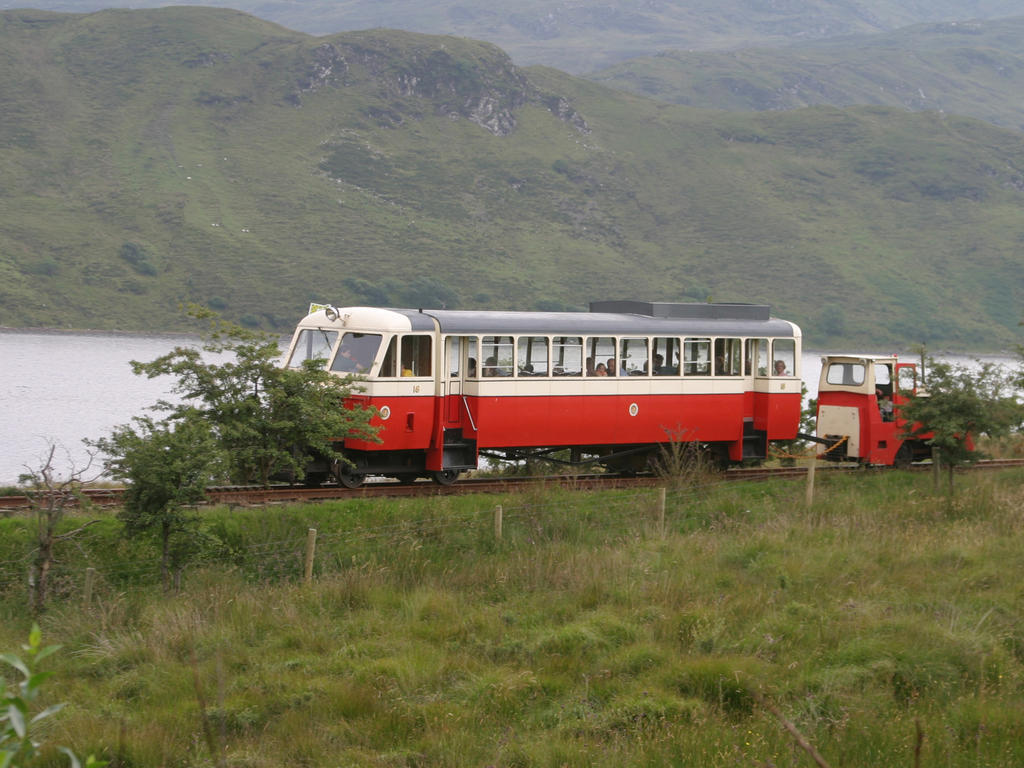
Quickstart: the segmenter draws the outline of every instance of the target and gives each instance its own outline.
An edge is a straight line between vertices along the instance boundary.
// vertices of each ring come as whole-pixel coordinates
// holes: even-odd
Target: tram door
[[[458,426],[461,421],[461,416],[464,370],[462,338],[449,336],[445,341],[445,371],[447,378],[445,397],[445,418],[446,426]]]

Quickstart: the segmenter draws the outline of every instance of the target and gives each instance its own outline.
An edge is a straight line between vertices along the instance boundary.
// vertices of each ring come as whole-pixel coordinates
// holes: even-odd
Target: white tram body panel
[[[311,313],[298,324],[286,360],[291,367],[315,357],[340,376],[355,375],[360,382],[352,404],[376,409],[381,443],[344,439],[344,450],[362,474],[415,475],[475,468],[480,451],[504,451],[519,457],[522,451],[574,450],[593,455],[609,455],[678,440],[717,445],[732,461],[763,454],[768,442],[795,438],[801,414],[800,329],[792,323],[770,317],[766,306],[746,305],[608,302],[592,305],[593,312],[503,312],[332,307]]]

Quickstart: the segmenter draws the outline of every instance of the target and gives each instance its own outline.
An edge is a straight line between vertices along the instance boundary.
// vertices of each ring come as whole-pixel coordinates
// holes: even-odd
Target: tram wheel
[[[460,473],[455,470],[442,470],[431,473],[433,474],[431,475],[433,482],[441,486],[451,486],[458,478]]]
[[[365,476],[361,474],[354,472],[351,465],[338,460],[333,469],[333,473],[338,483],[344,487],[351,489],[355,489],[361,487],[365,480]]]

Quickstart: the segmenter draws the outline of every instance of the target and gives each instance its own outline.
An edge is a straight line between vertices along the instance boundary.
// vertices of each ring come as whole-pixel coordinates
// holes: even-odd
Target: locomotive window
[[[484,336],[482,342],[482,353],[484,360],[481,369],[482,377],[511,376],[513,371],[513,358],[514,348],[512,336]]]
[[[648,340],[644,338],[622,338],[620,342],[620,359],[619,376],[636,375],[648,375]]]
[[[338,332],[319,329],[301,329],[286,367],[293,368],[301,367],[302,363],[307,360],[321,359],[326,361],[330,356],[331,351],[338,337]]]
[[[684,360],[683,365],[684,375],[691,376],[707,376],[711,374],[711,361],[710,357],[711,347],[711,340],[707,338],[685,338],[683,345]]]
[[[586,339],[587,362],[587,376],[614,376],[617,370],[616,361],[616,346],[614,337],[590,337]]]
[[[556,376],[581,376],[583,371],[583,352],[582,337],[575,337],[557,336],[552,338],[552,373]]]
[[[795,357],[795,340],[791,339],[776,339],[773,343],[773,351],[772,374],[778,376],[796,376]]]
[[[892,381],[892,369],[890,364],[886,363],[875,363],[874,368],[876,389],[881,391],[883,394],[891,396],[893,392]]]
[[[335,372],[362,374],[368,373],[373,364],[382,339],[381,334],[368,334],[347,332],[343,336],[337,353],[331,365],[331,370]]]
[[[408,335],[401,338],[401,377],[422,377],[431,375],[431,337],[427,335]]]
[[[535,336],[533,337],[519,337],[518,342],[518,376],[546,376],[548,372],[548,341],[546,337]]]
[[[916,391],[916,368],[910,365],[898,367],[898,377],[899,391],[904,394],[912,393]]]
[[[828,384],[841,386],[859,386],[863,384],[865,380],[865,366],[861,363],[843,363],[835,362],[828,365],[826,376],[826,380]]]
[[[741,340],[733,338],[719,338],[714,341],[715,357],[715,375],[721,375],[736,376],[741,375]]]
[[[678,338],[668,338],[660,337],[653,339],[652,356],[652,375],[679,375],[679,360],[680,346]]]

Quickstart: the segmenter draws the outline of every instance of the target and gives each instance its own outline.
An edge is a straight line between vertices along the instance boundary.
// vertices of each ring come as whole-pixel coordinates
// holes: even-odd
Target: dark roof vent
[[[690,303],[626,301],[598,301],[590,303],[590,311],[597,313],[609,313],[634,314],[662,318],[728,319],[765,321],[770,319],[770,305],[736,303]]]

